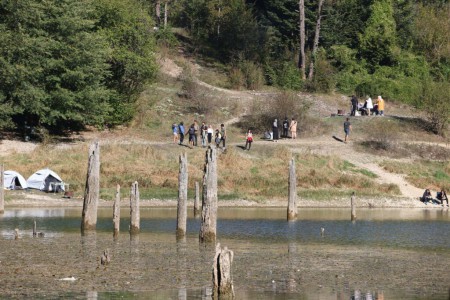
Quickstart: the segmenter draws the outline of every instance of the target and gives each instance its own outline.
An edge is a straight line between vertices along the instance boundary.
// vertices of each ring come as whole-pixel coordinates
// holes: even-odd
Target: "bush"
[[[307,85],[308,90],[315,92],[320,92],[329,93],[333,92],[336,86],[335,74],[335,70],[331,64],[326,58],[322,50],[317,54],[317,58],[315,64],[314,76],[311,82],[308,82],[308,87]]]
[[[444,136],[446,132],[450,117],[450,83],[446,82],[438,83],[431,82],[427,82],[424,86],[423,95],[425,108],[428,114],[428,119],[431,125],[431,130],[435,133]]]
[[[241,70],[240,69],[236,67],[232,67],[229,73],[229,78],[230,84],[232,89],[236,89],[238,90],[245,86],[245,77]]]

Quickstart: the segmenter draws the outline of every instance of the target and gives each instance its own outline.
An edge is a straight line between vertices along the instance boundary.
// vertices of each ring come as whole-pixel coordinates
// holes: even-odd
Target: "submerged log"
[[[119,235],[120,229],[120,186],[118,183],[116,189],[115,201],[113,207],[113,219],[114,233],[114,237],[116,237]]]
[[[351,221],[355,221],[356,219],[356,205],[355,194],[353,191],[351,198]]]
[[[289,175],[288,200],[287,219],[288,221],[297,219],[298,210],[297,207],[297,194],[296,179],[295,162],[294,158],[292,158],[289,164]]]
[[[216,149],[211,147],[210,146],[206,152],[206,161],[204,169],[204,196],[202,202],[202,213],[201,226],[199,236],[200,242],[211,242],[215,241],[216,237],[217,208],[217,162]]]
[[[213,264],[213,276],[214,294],[215,298],[230,298],[234,297],[234,293],[232,277],[232,266],[234,253],[226,247],[222,249],[219,242],[216,246],[216,251]]]
[[[188,166],[187,157],[186,153],[179,156],[179,175],[178,179],[179,185],[178,197],[177,214],[177,223],[176,236],[179,238],[185,236],[186,232],[187,212],[187,203],[188,181]]]
[[[87,230],[95,230],[97,221],[97,209],[99,196],[99,192],[100,162],[100,151],[99,142],[95,141],[90,147],[89,152],[89,156],[88,165],[85,188],[82,217],[81,230],[83,234]]]
[[[130,202],[130,234],[135,234],[139,233],[140,229],[140,210],[139,206],[140,198],[139,192],[138,183],[136,180],[132,185],[131,189]]]
[[[0,214],[3,214],[4,212],[4,166],[2,163],[0,166],[0,202]]]
[[[200,197],[199,182],[196,181],[195,184],[195,191],[194,208],[194,216],[195,218],[199,217],[201,213],[200,204]]]

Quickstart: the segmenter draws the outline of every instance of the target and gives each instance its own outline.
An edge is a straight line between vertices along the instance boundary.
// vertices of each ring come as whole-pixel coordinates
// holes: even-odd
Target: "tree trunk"
[[[160,27],[161,23],[161,0],[156,0],[156,24],[158,28]]]
[[[201,212],[200,205],[200,195],[199,182],[195,182],[195,191],[194,208],[194,217],[199,217]]]
[[[87,174],[84,197],[82,216],[81,230],[83,234],[87,230],[95,230],[97,221],[97,209],[99,196],[99,192],[100,160],[100,151],[99,142],[95,141],[90,147],[89,152],[89,156]]]
[[[116,189],[115,201],[113,207],[113,217],[114,233],[114,237],[116,237],[119,235],[120,229],[120,200],[121,202],[120,195],[120,186],[118,183]]]
[[[314,75],[314,70],[316,57],[316,53],[318,48],[320,35],[321,23],[321,16],[322,18],[321,12],[324,1],[325,0],[319,0],[318,7],[318,12],[316,24],[314,40],[312,52],[308,78],[310,80],[312,80]]]
[[[188,181],[188,166],[187,157],[186,153],[179,156],[179,179],[178,177],[179,185],[178,197],[177,216],[177,225],[176,234],[177,238],[184,237],[186,233],[187,211],[187,203]]]
[[[351,221],[355,221],[356,219],[356,205],[355,194],[354,191],[351,197]]]
[[[300,47],[300,52],[298,66],[300,69],[301,75],[301,77],[304,81],[306,78],[305,72],[306,66],[305,45],[305,11],[304,0],[299,0],[299,25]]]
[[[130,200],[130,234],[135,234],[139,233],[140,229],[140,210],[139,206],[140,198],[139,192],[138,183],[136,180],[132,185],[131,189]]]
[[[297,196],[296,179],[295,162],[294,158],[292,158],[289,165],[289,179],[288,202],[287,219],[288,221],[297,219],[296,218],[298,213],[297,204]]]
[[[168,18],[168,4],[169,0],[166,0],[164,4],[164,28],[167,28]]]
[[[232,298],[234,295],[233,283],[232,278],[232,264],[234,255],[233,251],[229,250],[225,246],[222,250],[219,242],[216,246],[216,253],[214,258],[213,267],[214,297],[217,298],[227,297]]]
[[[205,182],[204,191],[204,198],[202,202],[202,217],[199,238],[201,242],[211,242],[215,241],[216,237],[217,206],[217,170],[216,149],[211,147],[210,146],[206,152],[206,162],[204,172],[204,178]]]
[[[5,165],[1,164],[0,169],[0,205],[0,214],[3,214],[4,212],[4,166]]]

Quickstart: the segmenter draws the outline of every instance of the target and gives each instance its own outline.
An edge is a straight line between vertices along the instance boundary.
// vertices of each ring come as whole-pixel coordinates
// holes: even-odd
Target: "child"
[[[218,148],[220,147],[220,143],[222,140],[222,136],[219,130],[217,128],[215,134],[215,139],[216,147]]]

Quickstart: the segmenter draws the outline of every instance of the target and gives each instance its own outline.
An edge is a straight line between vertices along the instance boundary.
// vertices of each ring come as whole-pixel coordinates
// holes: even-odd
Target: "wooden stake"
[[[195,191],[194,208],[194,217],[196,218],[200,216],[201,215],[200,202],[200,198],[199,194],[200,194],[199,186],[199,182],[196,181],[195,184]]]
[[[234,293],[232,277],[232,264],[234,255],[233,251],[229,250],[225,246],[222,250],[219,242],[216,246],[216,253],[214,258],[213,267],[213,272],[214,294],[215,298],[221,298],[229,296],[230,298],[234,297]]]
[[[4,212],[4,164],[1,164],[0,167],[0,203],[0,214],[3,214]]]
[[[177,212],[177,225],[176,234],[178,238],[184,237],[186,233],[187,211],[187,203],[188,181],[188,166],[187,157],[186,153],[179,156],[179,175],[178,179],[179,185],[178,199]]]
[[[140,197],[139,192],[138,183],[136,180],[132,185],[131,189],[130,202],[130,234],[135,234],[139,233],[140,229],[140,212],[139,205]]]
[[[295,162],[294,158],[292,158],[289,164],[289,182],[288,187],[289,185],[288,196],[288,200],[287,219],[288,221],[296,219],[298,214],[297,203],[297,196],[296,179]]]
[[[202,215],[201,226],[199,236],[200,242],[211,242],[215,241],[216,237],[217,206],[217,168],[216,149],[211,147],[210,146],[206,152],[206,161],[204,171],[204,196],[202,202]]]
[[[351,221],[355,221],[356,219],[356,205],[355,194],[353,191],[351,198]]]
[[[37,235],[37,227],[36,222],[34,219],[33,233],[33,237],[36,237]]]
[[[120,230],[120,186],[118,183],[116,189],[115,201],[113,207],[113,220],[114,230],[114,234],[113,234],[115,238],[118,237]]]
[[[95,141],[90,147],[89,152],[89,156],[88,165],[85,188],[82,216],[81,230],[83,234],[86,230],[95,230],[97,221],[97,210],[99,195],[99,188],[100,166],[100,151],[99,142]]]

